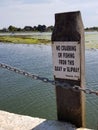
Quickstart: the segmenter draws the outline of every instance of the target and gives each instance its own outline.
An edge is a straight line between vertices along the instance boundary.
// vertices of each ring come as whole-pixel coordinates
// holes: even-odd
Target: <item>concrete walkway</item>
[[[89,130],[87,129],[76,129],[75,126],[72,125],[67,123],[63,123],[58,121],[50,120],[43,119],[30,117],[29,116],[25,116],[11,113],[3,111],[0,111],[0,130]]]

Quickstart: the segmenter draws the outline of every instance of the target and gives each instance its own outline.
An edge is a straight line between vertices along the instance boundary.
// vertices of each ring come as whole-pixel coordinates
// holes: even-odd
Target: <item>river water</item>
[[[56,107],[56,103],[55,90],[54,86],[51,85],[37,80],[33,80],[31,79],[7,70],[1,69],[0,70],[0,109],[3,110],[16,113],[23,114],[35,117],[39,117],[49,119],[57,119],[56,112],[57,114]],[[51,45],[40,45],[12,44],[8,44],[0,43],[0,61],[1,63],[5,63],[10,65],[30,72],[31,73],[39,75],[44,77],[48,77],[49,79],[53,79],[52,60],[52,58]],[[86,50],[85,54],[86,58],[86,87],[87,87],[94,90],[98,90],[98,50],[92,49],[88,49],[90,50]],[[91,94],[86,94],[86,125],[88,128],[92,128],[96,130],[98,130],[98,96]]]

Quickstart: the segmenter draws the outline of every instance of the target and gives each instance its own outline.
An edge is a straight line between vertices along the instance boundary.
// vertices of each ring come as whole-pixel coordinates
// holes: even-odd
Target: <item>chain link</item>
[[[76,86],[76,84],[73,88],[74,90],[78,92],[79,91],[81,91],[85,93],[86,94],[94,94],[98,96],[98,91],[96,91],[89,89],[88,88],[84,89],[79,86]]]
[[[25,76],[28,77],[30,77],[32,79],[39,80],[43,82],[53,84],[51,85],[56,85],[58,87],[66,88],[67,89],[71,89],[77,92],[80,92],[81,91],[85,93],[86,94],[94,94],[98,96],[98,91],[96,91],[86,88],[87,89],[81,88],[81,87],[76,85],[72,86],[67,83],[62,82],[58,81],[51,80],[45,77],[41,77],[37,75],[29,73],[30,72],[24,72],[26,71],[22,70],[19,69],[6,64],[0,63],[0,67],[14,72]]]
[[[40,80],[46,83],[52,83],[50,84],[55,85],[55,82],[53,80],[49,80],[48,78],[37,76],[39,75],[32,74],[23,70],[17,69],[19,68],[13,67],[11,66],[6,64],[0,63],[0,67],[14,72],[25,76],[28,77],[29,77],[36,80]]]

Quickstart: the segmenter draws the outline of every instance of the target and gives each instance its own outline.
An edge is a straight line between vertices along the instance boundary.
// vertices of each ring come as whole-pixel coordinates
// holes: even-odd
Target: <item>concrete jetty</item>
[[[7,112],[1,110],[0,113],[0,130],[89,130],[91,129],[81,128],[77,128],[73,125],[68,123],[56,121],[54,120],[48,120],[39,118],[35,118],[28,116],[21,115]]]

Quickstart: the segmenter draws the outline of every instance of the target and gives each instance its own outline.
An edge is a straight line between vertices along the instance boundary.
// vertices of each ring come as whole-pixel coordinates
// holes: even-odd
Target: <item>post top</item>
[[[81,13],[80,11],[73,11],[69,12],[65,12],[57,13],[54,15],[58,15],[69,14],[76,14],[74,13],[78,14],[82,14]]]
[[[53,40],[51,41],[80,41],[81,39],[81,35],[84,31],[84,29],[83,25],[80,11],[75,11],[73,12],[67,12],[59,13],[55,14],[55,24],[51,39]]]

